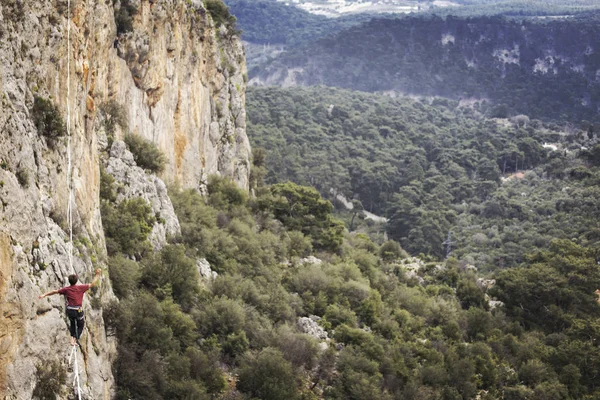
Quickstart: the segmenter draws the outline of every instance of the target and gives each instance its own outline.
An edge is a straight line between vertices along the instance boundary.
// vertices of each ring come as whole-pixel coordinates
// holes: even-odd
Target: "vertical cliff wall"
[[[43,383],[57,384],[55,392],[61,399],[72,393],[72,376],[66,370],[69,347],[63,300],[59,295],[38,301],[37,296],[45,291],[63,286],[67,275],[73,270],[85,281],[90,281],[94,267],[106,267],[106,254],[99,208],[99,164],[105,156],[107,135],[101,121],[107,119],[104,104],[116,104],[127,120],[127,129],[117,129],[116,137],[128,130],[154,141],[166,153],[168,164],[161,178],[188,187],[201,188],[208,174],[217,173],[232,177],[242,188],[248,186],[249,146],[245,131],[245,63],[240,41],[225,26],[217,27],[199,1],[131,0],[131,31],[117,35],[113,1],[73,0],[70,23],[67,19],[67,2],[60,0],[1,0],[0,7],[0,397],[11,399],[30,399]],[[115,343],[106,333],[101,306],[115,299],[105,273],[100,289],[86,300],[87,328],[82,340],[84,353],[81,357],[82,387],[87,398],[109,399],[115,389],[110,364],[115,356]],[[68,106],[70,111],[73,183],[73,269],[69,262],[69,230],[67,222],[68,172],[67,138],[63,136],[52,140],[42,135],[35,126],[36,114],[33,108],[35,96],[49,99],[66,122]],[[59,374],[48,374],[52,366],[67,374],[62,383]],[[67,23],[71,27],[71,49],[67,49]],[[70,75],[70,96],[67,92],[68,71]]]

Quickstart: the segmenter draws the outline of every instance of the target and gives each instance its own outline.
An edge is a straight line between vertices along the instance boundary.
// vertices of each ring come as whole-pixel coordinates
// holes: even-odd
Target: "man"
[[[58,290],[51,291],[39,296],[39,299],[56,294],[65,295],[67,304],[66,310],[70,323],[71,344],[76,345],[84,328],[84,315],[82,307],[84,293],[92,287],[96,286],[102,269],[98,268],[94,278],[90,284],[77,285],[78,278],[77,274],[70,275],[68,278],[70,286],[65,287]]]

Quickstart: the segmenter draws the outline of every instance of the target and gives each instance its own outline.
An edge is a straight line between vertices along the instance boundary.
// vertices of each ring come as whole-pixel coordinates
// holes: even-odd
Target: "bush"
[[[221,26],[221,25],[225,25],[228,29],[231,28],[235,29],[236,18],[230,13],[229,9],[226,5],[222,0],[205,0],[204,5],[207,10],[210,14],[217,28]]]
[[[266,348],[257,355],[252,353],[247,354],[242,361],[239,372],[238,389],[254,398],[259,398],[265,400],[279,400],[283,399],[292,400],[298,398],[297,391],[298,386],[291,363],[285,360],[281,352],[273,348]]]
[[[48,145],[52,148],[54,147],[58,139],[66,134],[66,128],[59,111],[53,104],[51,101],[35,95],[33,107],[31,111],[34,123],[39,134],[43,135],[48,140]]]
[[[104,117],[104,125],[106,133],[109,139],[114,139],[114,135],[117,125],[123,129],[127,129],[128,125],[127,116],[125,112],[124,107],[115,101],[111,100],[100,106],[100,110]]]
[[[141,272],[138,263],[118,255],[115,257],[111,257],[109,261],[109,272],[113,289],[118,298],[125,298],[131,296],[135,293],[141,276]]]
[[[19,168],[16,173],[16,176],[18,181],[21,186],[25,188],[29,187],[29,175],[28,171],[22,168]]]
[[[304,257],[309,256],[312,250],[312,246],[310,238],[304,236],[302,232],[298,231],[289,231],[288,234],[289,239],[288,250],[288,256],[293,257]]]
[[[227,381],[224,375],[218,366],[218,353],[213,351],[206,354],[195,348],[191,347],[186,350],[185,355],[190,361],[191,373],[191,379],[201,379],[206,385],[208,393],[217,393],[223,391],[227,386]]]
[[[115,180],[113,176],[106,172],[104,168],[100,167],[100,199],[107,200],[110,202],[115,202],[117,198],[116,193],[114,189],[114,184]]]
[[[42,400],[55,400],[62,397],[62,388],[66,382],[66,375],[65,370],[57,361],[50,361],[36,366],[36,384],[33,393],[34,398]]]
[[[215,175],[211,175],[208,180],[207,189],[209,194],[209,198],[208,200],[209,204],[216,208],[223,210],[227,209],[230,210],[234,207],[239,206],[244,206],[247,201],[247,194],[236,185],[231,179]]]
[[[333,207],[330,201],[324,200],[315,188],[287,182],[282,184],[277,184],[270,187],[271,194],[258,199],[259,208],[265,211],[269,211],[290,230],[300,231],[306,236],[310,236],[314,247],[325,250],[336,251],[340,248],[343,238],[344,227],[342,222],[333,218],[332,213]]]
[[[388,261],[392,261],[398,259],[407,257],[408,255],[401,247],[399,243],[393,240],[389,240],[382,245],[380,249],[380,255],[383,260]]]
[[[115,255],[121,252],[131,256],[144,254],[148,250],[146,241],[156,220],[151,207],[144,199],[139,198],[122,201],[117,207],[105,201],[101,205],[102,220],[106,239],[107,250],[110,255]]]
[[[147,288],[152,290],[157,294],[170,292],[174,300],[188,310],[195,302],[199,289],[198,274],[194,260],[186,256],[183,245],[168,245],[161,251],[160,255],[151,259],[144,263],[142,282]]]
[[[138,135],[132,134],[128,134],[123,138],[128,148],[132,153],[137,164],[137,165],[154,173],[159,173],[163,171],[166,163],[166,160],[164,155],[153,142],[147,140]]]

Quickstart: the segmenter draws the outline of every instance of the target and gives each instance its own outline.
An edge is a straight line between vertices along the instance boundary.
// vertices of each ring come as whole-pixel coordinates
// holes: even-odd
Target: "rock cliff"
[[[126,163],[127,151],[108,151],[107,139],[116,142],[127,131],[154,141],[165,154],[168,162],[160,180],[148,176],[139,187],[154,189],[149,198],[160,199],[167,195],[162,180],[201,190],[206,177],[213,172],[232,177],[241,188],[248,188],[249,146],[245,131],[245,64],[242,46],[234,32],[224,25],[217,26],[200,1],[166,0],[95,1],[72,0],[70,11],[66,0],[1,0],[0,11],[0,397],[8,399],[29,399],[46,384],[60,399],[72,396],[72,374],[66,370],[69,350],[67,328],[61,296],[37,300],[40,293],[63,286],[67,275],[75,270],[84,282],[91,280],[94,267],[106,268],[106,255],[99,203],[100,163]],[[114,340],[106,334],[101,307],[114,298],[106,272],[98,291],[88,295],[84,306],[87,316],[80,365],[84,398],[111,399],[115,385],[110,366],[116,354]],[[69,176],[67,135],[44,135],[38,108],[34,107],[35,99],[50,99],[50,115],[54,107],[71,128],[72,180]],[[106,104],[115,105],[125,120],[118,129],[106,130]],[[166,219],[154,235],[158,244],[169,231],[178,230],[178,221]],[[73,241],[69,238],[68,209],[69,181],[73,188]],[[118,172],[144,173],[129,163]],[[169,211],[170,201],[151,205]],[[128,10],[127,24],[123,30],[123,6]],[[70,26],[70,49],[66,42]],[[126,182],[132,175],[120,177]],[[73,248],[72,268],[69,259]]]

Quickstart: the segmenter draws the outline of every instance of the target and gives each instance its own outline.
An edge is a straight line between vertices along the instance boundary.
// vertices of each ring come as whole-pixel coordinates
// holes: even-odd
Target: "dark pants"
[[[67,309],[67,315],[69,319],[70,323],[70,335],[74,338],[79,339],[84,328],[84,313],[81,309],[77,310],[71,309]]]

